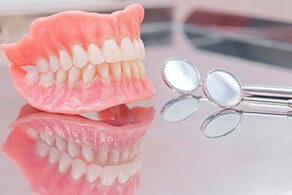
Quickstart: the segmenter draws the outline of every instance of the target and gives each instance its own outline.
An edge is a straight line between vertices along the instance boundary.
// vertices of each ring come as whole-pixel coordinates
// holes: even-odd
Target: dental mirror
[[[179,97],[171,100],[165,104],[161,111],[162,116],[165,121],[170,122],[178,122],[183,120],[187,118],[197,111],[199,107],[200,98],[190,95],[183,95]]]
[[[179,58],[171,58],[166,61],[162,69],[162,77],[166,84],[172,89],[180,93],[184,93],[185,94],[194,92],[199,86],[200,84],[200,75],[197,69],[190,63],[183,59]]]

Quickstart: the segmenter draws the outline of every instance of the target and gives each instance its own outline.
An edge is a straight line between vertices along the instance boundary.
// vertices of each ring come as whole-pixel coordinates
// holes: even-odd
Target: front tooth
[[[55,55],[50,55],[49,58],[49,62],[51,71],[54,72],[58,71],[61,67],[58,57],[54,56]]]
[[[81,76],[81,74],[82,74],[80,69],[76,67],[71,67],[73,68],[70,68],[68,75],[68,83],[70,87],[72,87],[80,80]]]
[[[31,83],[35,82],[39,77],[39,72],[35,71],[28,71],[26,75],[26,79]]]
[[[68,76],[66,71],[65,71],[62,69],[60,69],[56,74],[56,84],[58,85],[62,85],[66,81]]]
[[[54,79],[54,73],[53,73],[49,71],[49,72],[42,74],[41,74],[40,78],[40,82],[45,85],[50,84]]]
[[[120,155],[120,162],[123,163],[128,161],[129,155],[129,149],[127,148],[123,150]]]
[[[50,149],[48,145],[39,140],[36,142],[36,146],[37,154],[38,152],[39,156],[44,157],[48,155],[49,153],[49,149]]]
[[[63,69],[63,70],[67,71],[68,70],[73,66],[73,62],[71,57],[69,53],[68,52],[64,50],[60,50],[59,54],[60,60],[60,64]]]
[[[105,61],[109,63],[112,63],[121,61],[122,58],[120,50],[115,40],[111,39],[108,39],[103,42],[102,51]]]
[[[108,152],[106,148],[103,148],[99,150],[97,155],[96,162],[98,165],[103,166],[107,163],[107,160]]]
[[[97,72],[100,77],[105,81],[107,81],[109,78],[109,65],[106,63],[104,63],[97,66]]]
[[[104,167],[102,172],[100,176],[101,184],[105,186],[109,186],[112,185],[119,174],[120,168],[119,166],[107,166],[105,167]]]
[[[101,172],[102,172],[103,168],[97,165],[93,164],[91,164],[87,169],[86,177],[88,182],[92,183],[93,182],[97,179]]]
[[[93,162],[94,158],[94,152],[92,148],[87,143],[83,143],[82,146],[82,155],[85,160],[90,163],[91,162]]]
[[[45,73],[49,71],[50,70],[49,65],[49,64],[48,60],[44,59],[41,59],[37,61],[36,66],[36,70],[41,73]]]
[[[71,165],[72,161],[72,157],[66,153],[64,152],[62,152],[60,156],[58,170],[61,172],[65,172]]]
[[[62,151],[66,151],[67,149],[67,145],[65,139],[61,137],[57,137],[56,140],[56,145],[58,149],[58,150]]]
[[[55,140],[53,136],[44,132],[41,132],[40,135],[40,139],[46,143],[50,146],[52,146],[53,145]]]
[[[122,57],[123,60],[125,61],[134,60],[135,58],[134,47],[131,41],[128,37],[126,37],[121,40],[120,49]]]
[[[94,44],[90,44],[88,47],[88,51],[89,61],[93,64],[95,65],[100,64],[104,62],[104,58],[101,51],[98,47],[98,46]]]
[[[132,161],[131,163],[127,163],[120,166],[120,172],[119,177],[118,179],[119,183],[125,183],[133,173],[135,169],[135,165]]]
[[[83,83],[85,86],[90,84],[94,78],[96,74],[96,66],[95,66],[91,64],[90,64],[84,68],[82,73],[82,77]]]
[[[113,73],[113,75],[118,81],[121,77],[121,67],[120,63],[114,63],[110,65],[110,70],[112,75]]]
[[[119,151],[117,149],[113,149],[115,150],[112,150],[109,156],[109,165],[113,165],[118,164],[119,160]]]
[[[139,71],[136,61],[132,61],[134,62],[131,62],[131,72],[134,77],[135,78],[139,78]]]
[[[138,58],[144,60],[145,58],[145,49],[143,41],[140,39],[138,41],[139,54]]]
[[[121,65],[122,73],[127,77],[125,78],[130,78],[131,76],[131,70],[130,63],[128,62],[122,62]]]
[[[49,163],[53,164],[57,162],[59,158],[60,153],[61,152],[54,147],[51,147],[49,153],[49,161],[48,159]]]
[[[68,152],[74,159],[74,157],[78,157],[80,154],[80,150],[79,145],[70,138],[69,137],[68,144]]]
[[[77,44],[78,45],[74,45],[72,48],[73,60],[73,64],[78,67],[81,68],[82,68],[86,65],[88,61],[88,57],[87,53],[83,48],[83,47]]]
[[[79,159],[74,159],[72,162],[72,166],[71,175],[72,179],[76,181],[77,180],[78,180],[85,174],[86,170],[87,167],[85,163]]]

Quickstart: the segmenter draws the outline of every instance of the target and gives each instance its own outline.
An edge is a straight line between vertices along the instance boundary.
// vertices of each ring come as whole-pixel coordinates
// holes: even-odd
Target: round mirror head
[[[181,96],[172,100],[165,104],[161,111],[162,116],[165,121],[170,122],[178,122],[183,120],[187,118],[193,114],[194,112],[198,110],[199,104],[199,100],[197,97],[190,95],[185,95]]]
[[[236,129],[239,125],[241,121],[242,115],[242,114],[235,110],[228,109],[226,110],[220,111],[213,114],[206,119],[201,126],[201,130],[204,135],[208,138],[217,138],[222,137],[230,133]]]
[[[234,107],[240,103],[242,99],[243,95],[243,91],[240,83],[235,76],[228,72],[220,69],[216,69],[209,72],[208,72],[203,81],[202,88],[203,86],[203,91],[206,97],[212,102],[223,108],[230,108]]]
[[[192,65],[183,59],[179,58],[172,58],[168,60],[167,60],[164,65],[162,69],[162,75],[163,79],[168,86],[176,91],[180,93],[190,93],[196,90],[200,84],[200,76],[198,70]]]

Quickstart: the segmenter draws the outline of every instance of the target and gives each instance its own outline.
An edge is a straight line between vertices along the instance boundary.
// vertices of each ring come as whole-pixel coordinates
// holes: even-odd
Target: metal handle
[[[244,96],[243,99],[244,101],[252,103],[262,104],[266,104],[278,106],[287,106],[292,108],[292,99],[275,98],[271,97],[265,97],[249,96]]]
[[[272,97],[284,98],[288,99],[292,99],[292,87],[282,86],[263,85],[249,85],[243,87],[243,91],[245,95],[253,96]]]

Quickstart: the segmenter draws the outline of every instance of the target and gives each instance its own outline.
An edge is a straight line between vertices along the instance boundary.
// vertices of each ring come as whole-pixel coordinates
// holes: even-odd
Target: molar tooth
[[[94,44],[90,44],[88,47],[88,51],[89,61],[93,64],[95,65],[100,64],[104,62],[104,58],[101,51],[98,47],[98,46]]]
[[[36,71],[28,71],[26,75],[26,79],[31,83],[35,82],[39,77],[39,73]]]
[[[63,69],[63,70],[67,71],[68,70],[73,66],[73,62],[71,57],[69,53],[68,52],[64,50],[60,50],[59,53],[60,60],[60,64]]]
[[[49,71],[50,70],[49,65],[49,64],[48,60],[44,59],[41,59],[37,61],[36,66],[36,70],[41,73],[45,73]]]
[[[61,69],[57,71],[56,76],[56,84],[58,85],[62,85],[66,81],[68,77],[67,72],[62,69]]]
[[[121,64],[119,63],[112,63],[110,66],[111,75],[112,73],[114,77],[118,80],[121,78]]]
[[[60,153],[61,152],[54,147],[51,147],[49,153],[49,158],[48,160],[50,164],[54,164],[54,163],[58,162]]]
[[[119,174],[120,167],[118,166],[107,166],[105,167],[104,167],[102,172],[100,176],[101,184],[105,186],[109,186],[112,185]]]
[[[58,149],[58,150],[62,151],[66,151],[67,149],[67,145],[65,139],[63,137],[59,137],[59,135],[56,139],[56,145]]]
[[[85,160],[90,163],[93,162],[94,158],[94,152],[92,148],[86,143],[82,143],[82,155]]]
[[[96,74],[96,66],[92,65],[93,64],[88,64],[88,66],[87,66],[83,69],[82,76],[83,83],[85,86],[90,84],[93,80]]]
[[[128,37],[126,37],[121,40],[120,49],[122,57],[123,60],[125,61],[134,60],[135,58],[134,47],[131,41]]]
[[[125,78],[130,78],[131,76],[131,70],[130,63],[128,62],[122,62],[121,65],[122,73],[127,77]]]
[[[61,172],[65,172],[71,165],[72,161],[72,157],[66,153],[64,152],[62,152],[60,156],[58,170]]]
[[[118,149],[113,149],[115,150],[112,150],[109,156],[109,163],[108,161],[109,165],[113,165],[118,164],[119,160],[119,153]]]
[[[83,47],[77,44],[78,45],[74,45],[72,48],[73,60],[73,64],[78,67],[81,68],[83,68],[88,62],[88,57],[87,53],[83,48]]]
[[[86,177],[88,182],[92,183],[93,182],[97,179],[101,172],[102,172],[103,168],[97,165],[93,164],[91,164],[87,169]]]
[[[41,132],[40,135],[40,139],[46,143],[50,146],[52,146],[53,145],[55,140],[53,136],[45,132]]]
[[[49,62],[51,71],[54,72],[58,71],[61,67],[58,57],[57,57],[54,55],[50,55],[49,58]]]
[[[115,40],[111,39],[108,39],[103,42],[102,50],[104,57],[105,61],[109,63],[112,63],[121,61],[121,57],[122,58],[120,50]]]
[[[96,163],[101,166],[103,166],[107,163],[108,153],[107,149],[105,148],[103,148],[99,150],[97,154]]]
[[[38,139],[36,143],[36,147],[37,153],[40,155],[38,156],[44,157],[48,155],[49,153],[49,149],[50,149],[48,145],[39,140]]]
[[[68,153],[74,158],[79,156],[80,154],[80,149],[79,145],[70,138],[69,137],[68,144]]]
[[[51,72],[46,72],[48,73],[41,74],[40,78],[40,82],[44,85],[50,84],[54,79],[54,74]]]
[[[98,65],[97,68],[97,72],[100,77],[105,81],[107,81],[109,78],[109,64],[105,63]]]
[[[86,170],[87,167],[85,163],[79,159],[74,159],[72,162],[71,176],[73,180],[77,181],[78,180],[85,174]]]
[[[130,177],[134,172],[135,168],[135,164],[132,162],[124,164],[123,163],[120,167],[120,172],[119,177],[118,179],[119,183],[123,183],[127,182]]]
[[[72,87],[80,80],[81,76],[81,74],[82,74],[80,69],[76,67],[71,67],[73,68],[70,68],[68,75],[68,83],[70,87]]]
[[[135,78],[139,78],[139,70],[135,60],[134,62],[131,62],[131,72],[134,77]]]
[[[129,155],[129,149],[127,148],[123,150],[120,155],[120,162],[123,163],[128,161]]]
[[[145,49],[143,41],[140,39],[138,41],[139,54],[138,58],[144,60],[145,58]]]

